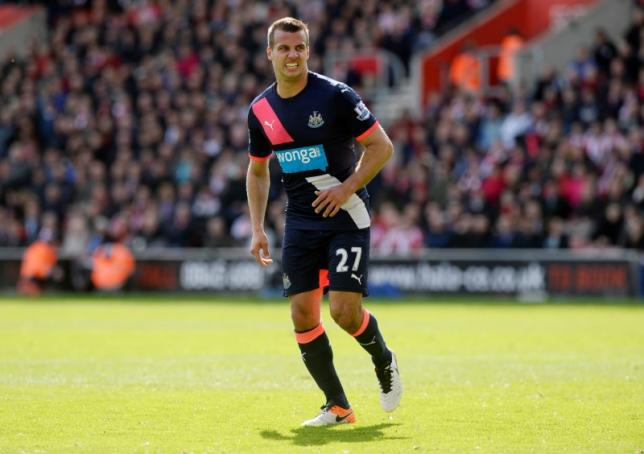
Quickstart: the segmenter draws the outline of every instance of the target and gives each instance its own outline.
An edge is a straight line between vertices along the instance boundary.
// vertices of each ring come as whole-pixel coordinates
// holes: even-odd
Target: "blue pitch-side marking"
[[[284,173],[292,173],[308,171],[316,169],[324,171],[328,168],[328,164],[323,145],[319,144],[310,146],[291,149],[275,151],[279,163]]]

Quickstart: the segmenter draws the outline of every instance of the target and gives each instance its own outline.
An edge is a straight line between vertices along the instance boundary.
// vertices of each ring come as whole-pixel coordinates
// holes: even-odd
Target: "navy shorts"
[[[328,231],[291,229],[287,228],[284,237],[282,252],[282,261],[284,296],[289,296],[299,293],[313,290],[322,286],[321,271],[328,270],[328,290],[349,291],[368,295],[367,276],[367,266],[369,258],[370,228],[350,231]]]

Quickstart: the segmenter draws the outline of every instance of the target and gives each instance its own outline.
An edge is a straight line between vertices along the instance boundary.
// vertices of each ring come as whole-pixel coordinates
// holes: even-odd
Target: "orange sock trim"
[[[370,312],[368,310],[364,309],[363,310],[363,319],[361,325],[357,331],[355,333],[351,334],[354,338],[360,335],[364,332],[368,325],[370,316]]]
[[[296,341],[300,344],[305,344],[309,343],[313,341],[326,331],[321,323],[314,328],[308,331],[302,332],[295,332]]]

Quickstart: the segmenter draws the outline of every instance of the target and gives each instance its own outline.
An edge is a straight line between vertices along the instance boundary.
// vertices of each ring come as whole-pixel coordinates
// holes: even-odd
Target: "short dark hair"
[[[274,38],[275,30],[279,30],[290,33],[296,33],[294,32],[304,31],[306,36],[306,43],[308,47],[309,41],[309,31],[307,25],[302,21],[298,19],[291,17],[284,17],[273,22],[269,27],[267,37],[268,45],[271,49],[274,44]]]

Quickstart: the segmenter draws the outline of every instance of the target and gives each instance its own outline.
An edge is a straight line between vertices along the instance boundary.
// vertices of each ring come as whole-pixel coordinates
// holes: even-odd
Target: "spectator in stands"
[[[471,215],[471,223],[469,237],[470,235],[470,247],[475,248],[485,248],[489,247],[490,241],[490,225],[488,217],[484,214],[480,213],[476,213]]]
[[[233,242],[232,238],[228,234],[228,230],[224,219],[219,216],[214,216],[207,221],[207,225],[206,236],[204,242],[204,247],[213,248],[230,247]]]
[[[72,212],[69,216],[63,232],[63,240],[61,248],[62,252],[66,255],[78,259],[83,260],[89,251],[88,249],[90,237],[90,232],[88,228],[86,219],[81,212]]]
[[[18,292],[25,295],[36,296],[40,294],[46,286],[54,282],[59,282],[62,278],[62,270],[57,267],[58,253],[55,241],[54,232],[47,229],[43,229],[38,239],[26,248],[22,260],[20,271],[20,277],[17,287]]]
[[[632,194],[632,200],[635,204],[635,205],[640,211],[644,209],[644,173],[639,176],[637,184]]]
[[[592,51],[595,62],[601,74],[605,76],[609,75],[611,61],[617,56],[617,48],[606,32],[604,28],[598,28],[595,33],[595,37]]]
[[[642,42],[642,31],[644,27],[644,7],[640,4],[635,10],[633,18],[628,28],[624,34],[624,39],[636,55],[639,55]]]
[[[533,119],[531,114],[528,110],[525,102],[521,100],[516,100],[511,111],[505,118],[500,129],[501,140],[506,148],[511,148],[516,144],[516,140],[529,131],[533,124]]]
[[[601,246],[606,246],[617,245],[620,239],[620,235],[622,231],[623,215],[621,206],[617,202],[612,202],[607,205],[601,218],[593,235],[595,243]]]
[[[516,245],[516,241],[517,233],[512,222],[511,217],[507,214],[502,214],[497,221],[496,228],[492,236],[491,245],[494,248],[510,248]]]
[[[568,238],[564,230],[564,224],[561,218],[554,217],[549,220],[547,232],[542,244],[543,248],[550,249],[564,249],[568,248]]]
[[[93,253],[92,258],[91,282],[94,289],[101,291],[118,291],[125,287],[135,270],[135,259],[128,247],[119,242],[109,241],[99,246]]]
[[[190,206],[185,202],[179,202],[176,207],[169,223],[162,227],[163,236],[167,239],[167,246],[172,247],[196,247],[200,246],[200,240],[197,236],[195,231],[196,227],[191,216]]]
[[[424,235],[425,241],[425,246],[431,248],[443,248],[449,245],[451,237],[451,233],[446,224],[445,215],[437,204],[433,203],[429,203],[425,210],[425,219],[426,227]]]
[[[452,61],[449,71],[449,79],[452,84],[460,89],[473,93],[479,92],[481,85],[481,63],[477,54],[475,44],[471,41],[467,41],[462,47],[458,55]]]
[[[480,125],[477,144],[480,149],[487,150],[491,148],[494,143],[500,141],[502,138],[501,129],[502,131],[503,121],[499,106],[495,103],[490,103],[487,108],[483,117],[481,120],[481,127]]]
[[[619,244],[624,247],[630,249],[634,249],[640,251],[644,251],[644,225],[641,214],[632,205],[626,208],[625,222],[625,227],[621,238],[620,239]]]
[[[472,216],[469,212],[463,211],[459,208],[454,210],[448,217],[450,221],[451,228],[449,240],[447,247],[460,249],[472,247],[472,237],[470,235],[472,228]]]
[[[420,209],[418,205],[412,204],[407,204],[404,209],[402,215],[398,213],[394,216],[394,220],[379,242],[377,248],[378,252],[385,255],[395,254],[404,255],[409,255],[420,250],[423,245],[423,234],[419,226],[420,222]]]
[[[500,52],[497,73],[498,80],[505,83],[511,83],[515,75],[514,67],[514,59],[519,50],[523,47],[523,39],[521,33],[515,28],[511,28],[501,41],[500,46]]]
[[[593,73],[597,66],[596,62],[594,60],[588,47],[583,46],[578,49],[577,54],[574,59],[569,62],[568,67],[568,72],[569,76],[572,80],[581,82],[587,79]]]

